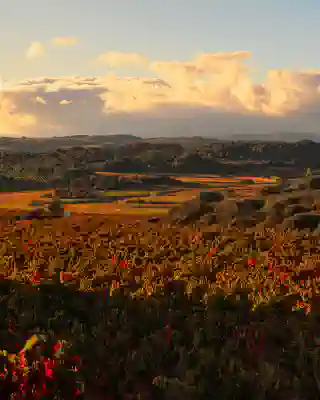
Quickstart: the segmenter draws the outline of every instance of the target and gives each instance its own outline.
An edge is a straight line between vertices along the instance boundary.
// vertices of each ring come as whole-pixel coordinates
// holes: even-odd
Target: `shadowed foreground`
[[[320,386],[319,335],[319,316],[313,311],[307,316],[302,312],[292,312],[292,301],[272,302],[252,312],[245,293],[232,295],[228,298],[218,295],[208,297],[194,291],[188,298],[184,293],[184,288],[175,282],[168,283],[161,296],[144,299],[134,299],[116,291],[112,297],[101,292],[82,293],[60,284],[43,284],[37,287],[22,285],[12,281],[1,281],[0,286],[1,315],[0,346],[12,354],[22,348],[26,339],[36,333],[46,335],[46,343],[36,344],[27,354],[28,361],[42,360],[44,355],[49,355],[53,344],[59,341],[66,341],[52,378],[42,376],[35,372],[29,374],[35,382],[45,382],[50,391],[44,398],[73,399],[77,387],[85,390],[78,398],[88,399],[245,399],[315,399],[320,397]],[[1,378],[1,399],[9,398],[10,373],[6,379]],[[30,391],[28,398],[40,398]],[[11,384],[10,390],[17,390],[17,384]]]

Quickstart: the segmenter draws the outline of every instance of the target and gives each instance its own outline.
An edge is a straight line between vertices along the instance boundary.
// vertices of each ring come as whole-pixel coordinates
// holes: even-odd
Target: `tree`
[[[63,215],[64,209],[63,204],[60,198],[59,197],[55,197],[52,202],[48,207],[49,210],[53,216],[59,216]]]

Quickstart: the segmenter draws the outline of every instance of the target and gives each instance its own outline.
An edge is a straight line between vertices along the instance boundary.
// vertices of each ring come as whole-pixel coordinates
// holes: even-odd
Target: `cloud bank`
[[[250,53],[244,51],[231,53],[204,53],[187,62],[173,61],[151,61],[139,54],[114,52],[102,54],[94,60],[106,65],[106,75],[101,77],[43,77],[20,82],[3,91],[0,103],[0,134],[17,134],[45,136],[51,135],[126,133],[155,136],[188,135],[222,136],[228,133],[266,133],[274,131],[311,132],[319,132],[320,120],[320,70],[299,71],[279,70],[269,71],[264,82],[257,84],[251,79]],[[129,67],[144,67],[147,77],[120,77],[116,75],[116,68]]]

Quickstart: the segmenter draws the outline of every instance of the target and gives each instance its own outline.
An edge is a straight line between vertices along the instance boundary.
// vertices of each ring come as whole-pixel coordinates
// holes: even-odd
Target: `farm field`
[[[153,192],[148,191],[144,190],[138,191],[140,190],[121,190],[115,191],[109,190],[111,191],[106,191],[105,194],[107,196],[144,196],[142,195],[147,196],[152,195]],[[155,191],[154,193],[156,196],[159,192],[160,191]]]
[[[152,208],[152,209],[141,204],[141,207],[131,207],[124,203],[112,203],[82,204],[65,204],[65,210],[74,213],[110,215],[117,214],[125,215],[129,214],[146,215],[162,215],[168,213],[168,208],[164,207],[157,207],[156,210]]]
[[[161,174],[151,174],[156,176],[158,175],[171,177],[176,178],[180,180],[189,181],[202,180],[226,182],[232,182],[236,180],[255,179],[253,180],[264,182],[273,182],[274,180],[271,176],[270,178],[266,177],[244,176],[229,176],[223,177],[219,175],[213,174],[190,174],[186,175],[175,173],[177,174],[171,173],[165,173]],[[148,177],[148,174],[132,173],[125,173],[107,172],[103,172],[99,171],[95,173],[98,174],[108,176],[112,176],[135,177]]]
[[[200,191],[196,189],[197,190],[183,190],[185,189],[176,192],[176,193],[164,195],[149,196],[148,198],[143,199],[146,203],[155,201],[160,203],[161,202],[171,202],[182,203],[186,201],[188,201],[194,198],[198,195]]]
[[[143,215],[164,215],[169,212],[170,208],[174,206],[178,206],[197,197],[201,190],[207,191],[224,190],[226,187],[234,189],[236,196],[250,197],[260,189],[262,184],[273,182],[269,179],[256,179],[257,184],[247,185],[239,183],[245,179],[252,179],[255,177],[222,177],[205,175],[207,176],[179,176],[179,180],[183,183],[198,183],[206,185],[202,188],[191,189],[171,187],[152,190],[137,189],[131,190],[111,190],[105,192],[105,199],[111,202],[106,202],[90,200],[85,200],[79,199],[79,203],[73,204],[78,200],[70,199],[65,199],[65,211],[90,214],[99,214],[110,215],[119,214],[128,215],[132,214]],[[54,193],[54,190],[47,190],[43,191],[39,191],[12,193],[0,193],[0,209],[6,209],[29,210],[33,209],[32,202],[42,201],[42,196],[47,194]],[[136,174],[124,174],[124,176],[136,176]]]
[[[24,209],[29,210],[33,208],[29,204],[33,201],[40,201],[44,199],[41,196],[54,193],[54,190],[47,190],[43,191],[32,191],[20,192],[4,193],[0,193],[0,208],[7,209]]]

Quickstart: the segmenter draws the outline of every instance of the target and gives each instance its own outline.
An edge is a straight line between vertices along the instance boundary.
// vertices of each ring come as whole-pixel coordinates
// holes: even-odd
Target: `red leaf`
[[[62,280],[67,281],[72,280],[73,276],[74,275],[70,272],[62,272]]]
[[[208,256],[212,256],[215,252],[216,254],[216,248],[211,248],[208,254]]]
[[[126,260],[121,260],[120,263],[120,267],[124,268],[128,266],[128,261]]]
[[[62,344],[56,343],[53,347],[53,352],[55,353],[60,349],[62,348]]]

